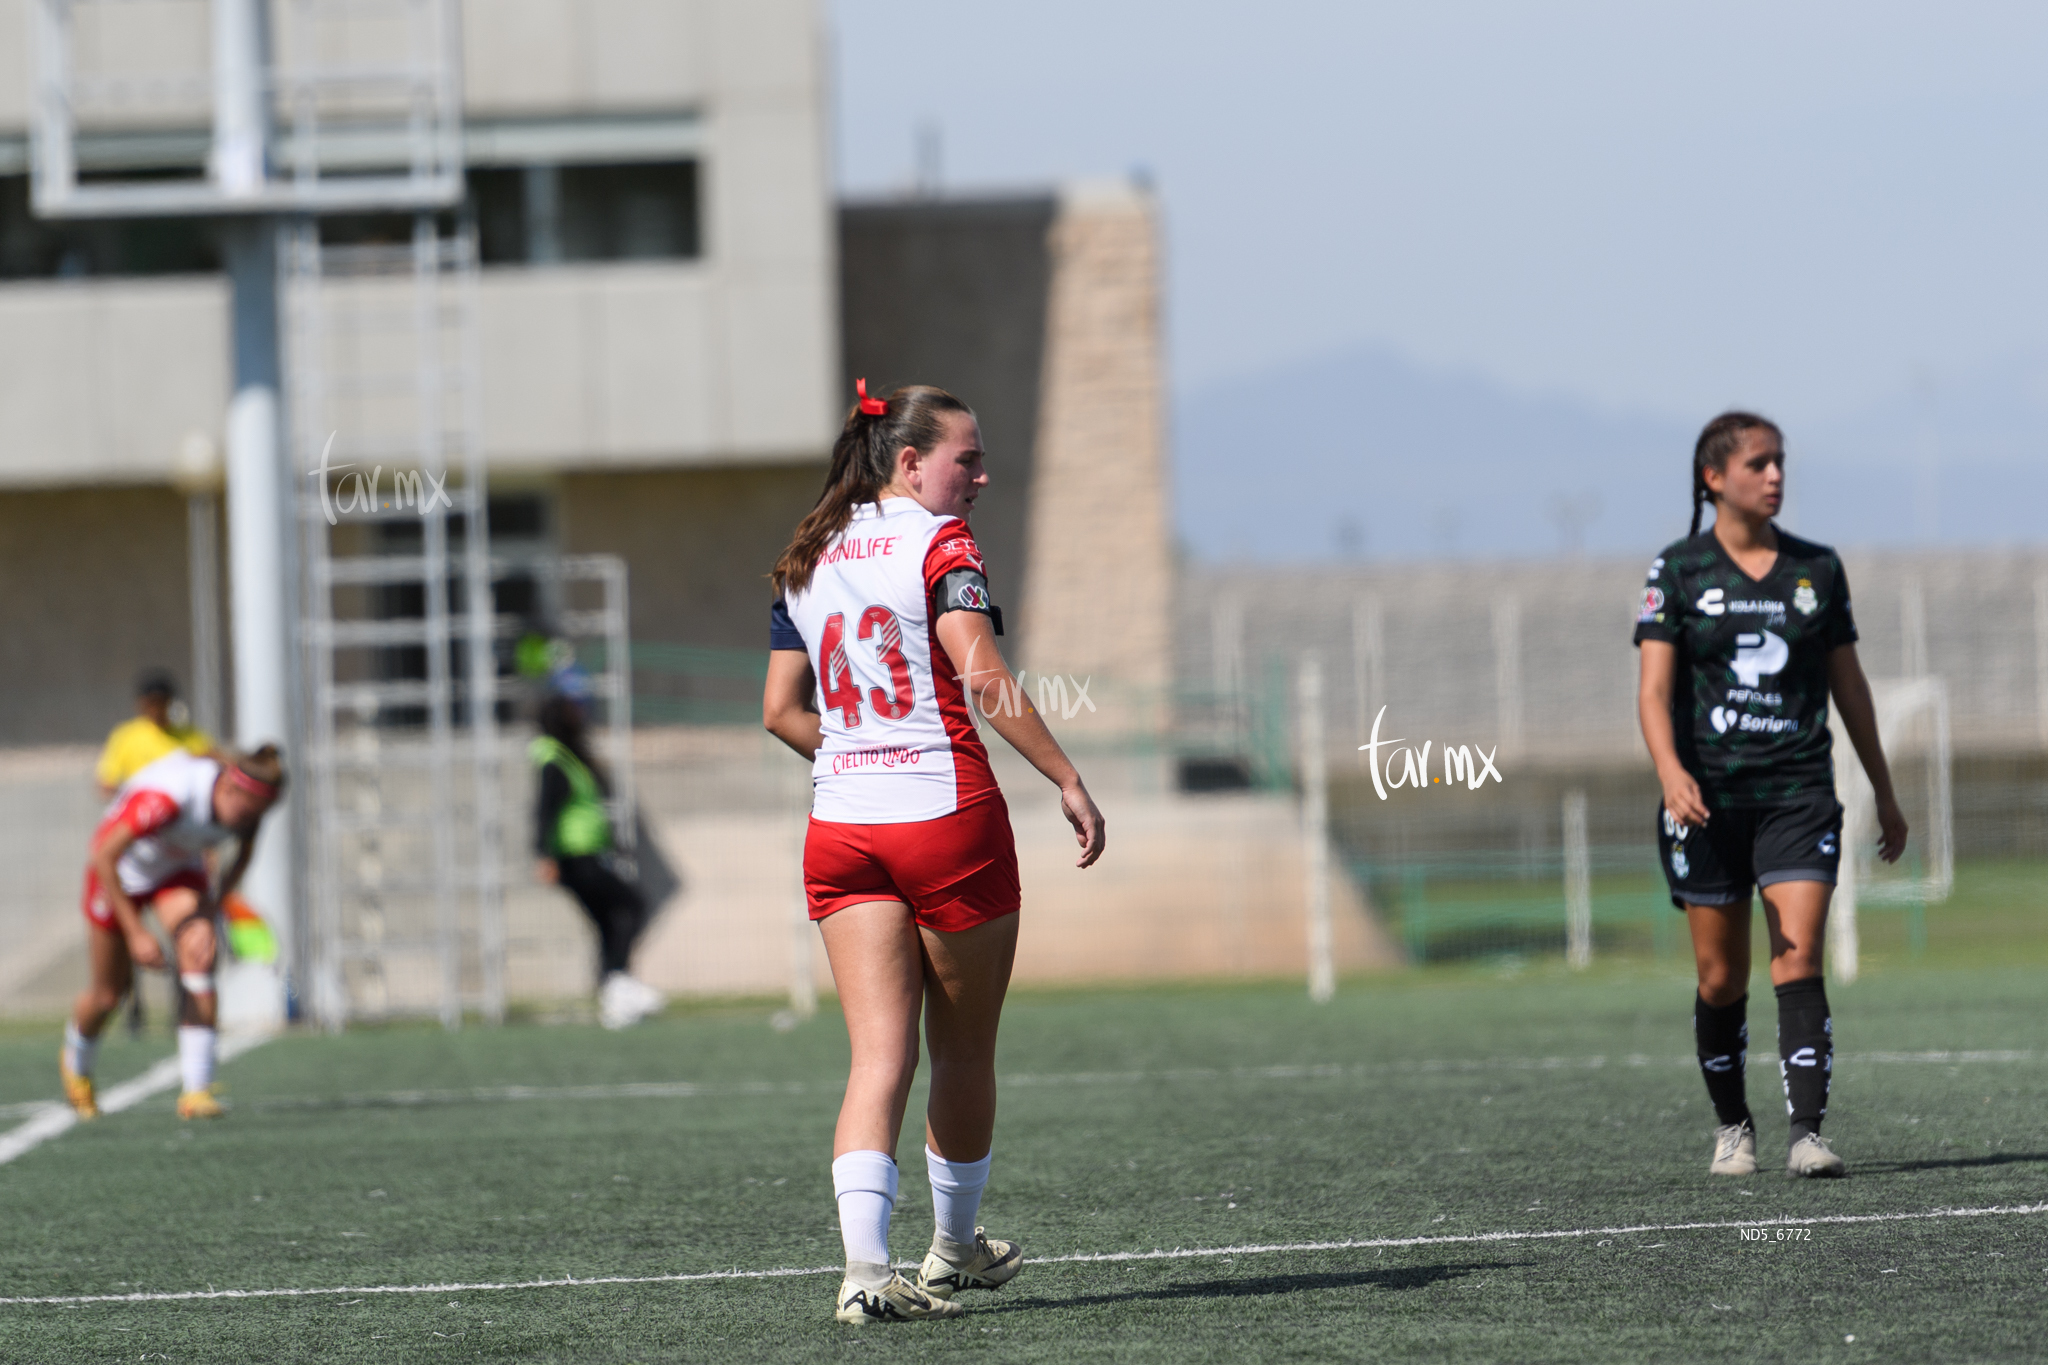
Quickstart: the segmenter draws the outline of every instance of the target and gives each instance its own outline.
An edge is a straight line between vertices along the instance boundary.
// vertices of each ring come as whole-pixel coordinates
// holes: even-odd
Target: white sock
[[[67,1064],[73,1073],[81,1077],[91,1078],[94,1071],[99,1040],[95,1037],[88,1037],[79,1030],[74,1022],[67,1021],[65,1028],[65,1049]]]
[[[178,1048],[183,1091],[190,1092],[207,1089],[212,1084],[215,1059],[216,1030],[210,1027],[181,1025],[178,1029]]]
[[[849,1276],[857,1281],[879,1279],[886,1283],[889,1264],[888,1237],[890,1220],[898,1190],[898,1169],[886,1153],[875,1151],[853,1151],[840,1156],[831,1164]],[[880,1284],[867,1284],[868,1288],[880,1288]]]
[[[991,1166],[992,1152],[975,1162],[951,1162],[926,1147],[926,1155],[933,1200],[936,1236],[960,1248],[973,1248],[976,1238],[976,1218]]]

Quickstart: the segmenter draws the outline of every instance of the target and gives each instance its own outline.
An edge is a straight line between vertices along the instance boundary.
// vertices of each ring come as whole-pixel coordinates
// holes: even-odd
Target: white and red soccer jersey
[[[934,515],[906,496],[858,506],[848,527],[824,549],[807,589],[789,594],[785,605],[816,671],[823,740],[814,764],[814,818],[834,823],[881,824],[923,821],[950,814],[998,790],[960,679],[966,670],[947,658],[936,636],[932,594],[942,578],[957,569],[985,573],[977,546],[964,520]]]
[[[95,849],[111,830],[124,826],[136,835],[116,864],[123,891],[138,898],[183,874],[206,874],[205,850],[232,837],[232,831],[214,820],[212,792],[221,769],[218,761],[178,750],[144,766],[117,790],[92,838]]]

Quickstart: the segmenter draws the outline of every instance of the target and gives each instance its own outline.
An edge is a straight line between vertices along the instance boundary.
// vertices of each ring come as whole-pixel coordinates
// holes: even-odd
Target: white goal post
[[[1886,868],[1876,857],[1878,830],[1874,791],[1836,710],[1830,717],[1837,796],[1845,808],[1838,882],[1829,917],[1827,951],[1831,974],[1840,982],[1854,982],[1859,972],[1858,905],[1934,904],[1947,900],[1954,882],[1954,847],[1948,690],[1942,679],[1929,677],[1871,682],[1880,741],[1894,772],[1896,791],[1913,827],[1909,838],[1920,850],[1918,875],[1903,875]],[[1910,766],[1924,768],[1920,783],[1910,786],[1903,780]]]

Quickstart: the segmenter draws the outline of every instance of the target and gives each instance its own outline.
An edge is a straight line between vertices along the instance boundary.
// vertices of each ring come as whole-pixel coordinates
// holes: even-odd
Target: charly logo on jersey
[[[1651,562],[1646,577],[1646,582],[1654,582],[1656,578],[1664,566],[1665,562],[1664,558],[1660,556]]]
[[[1726,609],[1724,601],[1724,590],[1720,588],[1709,588],[1695,603],[1696,610],[1709,617],[1720,617]]]
[[[1830,831],[1820,839],[1817,846],[1820,853],[1826,856],[1835,856],[1838,849],[1837,835]]]
[[[1810,615],[1818,608],[1818,599],[1810,580],[1802,577],[1798,582],[1791,604],[1803,615]]]

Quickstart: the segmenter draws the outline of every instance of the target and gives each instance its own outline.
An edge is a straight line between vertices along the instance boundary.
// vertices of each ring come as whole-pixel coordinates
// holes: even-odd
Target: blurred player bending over
[[[258,826],[283,789],[285,775],[275,746],[266,744],[252,753],[201,757],[177,750],[142,768],[117,791],[92,839],[83,895],[92,983],[77,997],[59,1060],[66,1096],[83,1119],[97,1116],[93,1074],[98,1035],[132,981],[134,967],[165,967],[163,949],[141,920],[143,908],[153,909],[172,945],[180,987],[178,1042],[183,1090],[177,1108],[181,1119],[217,1117],[222,1110],[210,1092],[215,1052],[216,903],[236,887],[251,858]],[[205,852],[232,837],[239,841],[237,855],[210,893]]]
[[[853,1063],[836,1130],[832,1171],[847,1263],[834,1314],[848,1324],[957,1316],[956,1291],[999,1287],[1019,1271],[1021,1247],[985,1236],[975,1221],[989,1169],[995,1107],[994,1042],[1015,951],[1020,891],[1012,827],[969,708],[974,697],[1021,693],[997,652],[995,618],[982,561],[966,520],[987,479],[977,420],[963,402],[935,387],[901,387],[886,401],[866,397],[865,381],[835,448],[825,491],[775,566],[764,724],[813,765],[814,802],[803,861],[810,916],[819,921],[850,1036]],[[920,1012],[933,1065],[924,1141],[937,1227],[915,1284],[891,1270],[887,1233],[899,1187],[894,1155],[917,1062]],[[1104,821],[1073,766],[1036,712],[1013,704],[983,707],[995,729],[1060,789],[1062,810],[1076,830],[1085,868],[1103,851]]]
[[[172,752],[182,750],[204,756],[213,752],[213,740],[204,732],[185,724],[184,708],[178,700],[175,680],[168,670],[150,667],[139,675],[136,690],[136,715],[115,727],[104,744],[95,774],[103,799],[111,797],[117,788],[147,765]],[[139,1035],[144,1027],[144,1003],[139,985],[129,996],[128,1025],[131,1035]]]
[[[150,763],[180,749],[203,757],[215,748],[211,737],[180,719],[175,680],[167,670],[152,668],[141,673],[137,685],[136,716],[115,727],[104,744],[95,774],[103,796],[111,797],[116,789]]]
[[[1840,859],[1843,809],[1835,798],[1828,715],[1830,693],[1876,794],[1880,857],[1895,862],[1908,837],[1880,743],[1870,689],[1858,662],[1848,584],[1835,552],[1780,531],[1772,521],[1782,503],[1785,453],[1779,428],[1754,414],[1730,412],[1710,421],[1695,444],[1692,534],[1666,548],[1651,566],[1634,636],[1641,653],[1639,720],[1662,787],[1658,839],[1672,902],[1688,916],[1699,978],[1693,1025],[1703,1077],[1719,1121],[1710,1173],[1748,1176],[1756,1170],[1757,1133],[1744,1095],[1747,990],[1751,967],[1752,887],[1762,896],[1768,929],[1781,1075],[1790,1122],[1787,1172],[1794,1177],[1840,1177],[1845,1165],[1819,1132],[1829,1097],[1833,1032],[1822,972],[1825,926]],[[1710,499],[1717,513],[1711,530],[1699,532],[1702,509]]]

